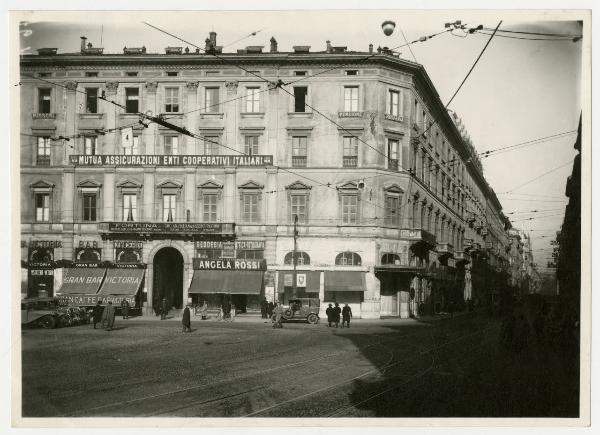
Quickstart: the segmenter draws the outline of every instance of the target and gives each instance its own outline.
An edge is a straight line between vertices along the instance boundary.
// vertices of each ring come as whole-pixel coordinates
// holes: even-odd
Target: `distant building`
[[[205,50],[220,57],[169,46],[163,54],[148,54],[145,48],[125,48],[122,54],[110,54],[83,41],[80,52],[60,54],[56,49],[38,50],[39,54],[21,56],[21,229],[24,291],[30,296],[60,293],[72,303],[87,304],[98,298],[119,300],[126,297],[149,312],[165,299],[170,308],[181,309],[188,301],[216,306],[230,302],[242,311],[256,310],[262,298],[288,301],[293,291],[293,220],[298,215],[297,295],[319,297],[322,303],[349,302],[356,317],[413,316],[447,310],[450,302],[459,308],[470,300],[484,305],[509,286],[509,238],[501,205],[485,179],[473,146],[467,142],[446,110],[423,66],[385,52],[354,52],[327,43],[325,51],[311,51],[309,46],[295,46],[293,52],[279,52],[273,38],[268,53],[258,46],[223,54],[212,31]],[[177,129],[149,120],[144,114],[161,117]]]

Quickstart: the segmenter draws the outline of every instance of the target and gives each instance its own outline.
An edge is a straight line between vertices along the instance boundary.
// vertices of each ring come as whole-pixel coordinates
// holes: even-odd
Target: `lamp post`
[[[292,292],[292,296],[294,299],[297,298],[297,241],[298,233],[297,229],[298,217],[295,213],[294,218],[294,234],[293,232],[294,237],[293,260],[293,275]]]

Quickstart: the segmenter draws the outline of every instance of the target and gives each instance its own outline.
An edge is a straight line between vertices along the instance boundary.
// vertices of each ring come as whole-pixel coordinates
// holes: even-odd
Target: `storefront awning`
[[[223,293],[230,294],[260,294],[262,289],[263,277],[264,271],[232,270],[195,270],[189,290],[190,294],[206,293],[207,294]]]
[[[319,293],[320,287],[320,271],[304,271],[298,270],[296,274],[297,288],[302,289],[306,292],[311,293]],[[286,270],[284,271],[279,271],[278,288],[278,293],[284,293],[286,287],[291,288],[293,287],[293,271]]]
[[[63,280],[62,285],[57,292],[59,294],[96,294],[102,283],[106,273],[106,269],[102,268],[65,268],[63,274]]]
[[[324,289],[326,292],[345,291],[354,291],[361,292],[366,290],[365,273],[356,271],[326,271],[325,274]]]
[[[98,294],[101,295],[135,295],[139,289],[143,281],[145,269],[139,268],[118,268],[114,269],[108,269],[102,286]]]

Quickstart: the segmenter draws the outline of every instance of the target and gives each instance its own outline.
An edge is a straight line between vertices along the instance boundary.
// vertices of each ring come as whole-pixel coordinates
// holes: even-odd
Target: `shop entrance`
[[[155,254],[153,262],[153,306],[156,310],[160,305],[163,298],[166,298],[168,308],[183,309],[183,280],[184,262],[181,254],[176,248],[167,247],[161,249]]]

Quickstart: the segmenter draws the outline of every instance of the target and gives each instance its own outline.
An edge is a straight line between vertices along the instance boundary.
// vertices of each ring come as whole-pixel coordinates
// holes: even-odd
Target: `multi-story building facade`
[[[327,43],[326,51],[312,52],[305,46],[296,46],[291,53],[279,52],[273,38],[269,52],[255,46],[230,54],[222,53],[212,32],[206,54],[169,46],[164,54],[147,54],[145,48],[126,48],[122,54],[107,54],[84,43],[79,53],[59,54],[52,48],[21,57],[21,227],[24,288],[31,297],[40,292],[70,294],[71,302],[91,301],[90,293],[117,300],[125,295],[149,311],[163,299],[178,310],[189,301],[218,305],[227,297],[241,310],[254,309],[262,298],[287,301],[293,295],[319,297],[323,304],[336,301],[350,304],[355,316],[366,318],[418,315],[444,310],[470,300],[487,301],[489,267],[508,264],[501,206],[485,179],[474,148],[465,142],[423,67],[384,51],[354,52]],[[297,216],[296,287],[294,281],[294,217]]]

